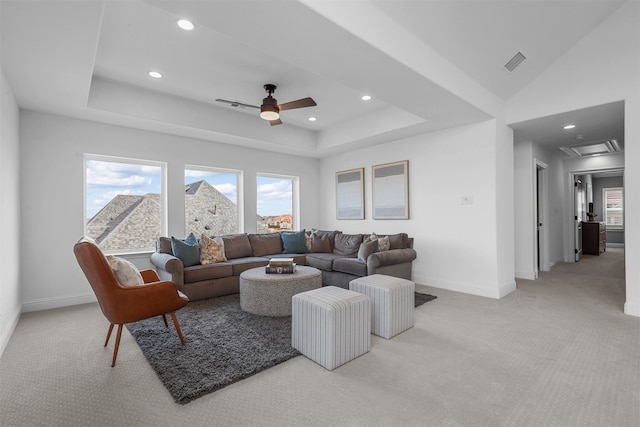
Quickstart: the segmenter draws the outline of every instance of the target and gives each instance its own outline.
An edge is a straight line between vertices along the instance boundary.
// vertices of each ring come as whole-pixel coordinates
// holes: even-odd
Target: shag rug
[[[299,355],[298,351],[291,346],[291,317],[271,317],[254,315],[240,310],[239,294],[191,302],[176,313],[186,342],[185,347],[181,343],[168,315],[169,328],[166,328],[160,316],[126,325],[159,377],[177,403],[184,404],[262,371]],[[416,292],[415,307],[437,297]]]

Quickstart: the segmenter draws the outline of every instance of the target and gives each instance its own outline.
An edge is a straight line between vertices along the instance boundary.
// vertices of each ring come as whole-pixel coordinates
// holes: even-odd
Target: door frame
[[[537,280],[539,271],[550,271],[550,267],[548,239],[548,164],[534,157],[534,175],[533,179],[534,191],[534,213],[534,253],[534,275]]]

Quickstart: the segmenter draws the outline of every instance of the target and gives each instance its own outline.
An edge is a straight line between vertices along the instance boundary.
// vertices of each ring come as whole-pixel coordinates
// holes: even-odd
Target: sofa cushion
[[[172,255],[174,255],[172,249],[171,238],[167,237],[159,237],[158,241],[156,243],[156,251],[160,253],[166,253]]]
[[[340,233],[335,236],[333,253],[336,254],[349,257],[353,257],[357,256],[358,251],[363,239],[361,234],[344,234]]]
[[[297,232],[282,232],[281,234],[283,250],[283,253],[288,254],[300,254],[308,252],[308,249],[306,243],[306,236],[305,229]]]
[[[379,239],[373,240],[365,240],[360,246],[358,252],[357,258],[365,263],[369,255],[378,251],[378,246]]]
[[[258,257],[246,257],[244,258],[240,258],[229,260],[228,263],[233,267],[233,276],[239,276],[242,272],[252,268],[260,267],[264,267],[268,264],[268,260],[266,258]]]
[[[249,234],[248,236],[252,250],[253,257],[261,257],[266,255],[279,254],[283,252],[282,242],[280,233],[269,233],[265,234]]]
[[[322,235],[314,233],[311,236],[311,245],[310,252],[317,253],[332,253],[332,247],[329,235]]]
[[[252,250],[250,242],[247,234],[243,233],[239,234],[228,235],[222,236],[224,242],[225,250],[225,255],[228,260],[239,258],[248,257],[252,257]]]
[[[390,249],[404,249],[408,247],[408,235],[405,233],[398,233],[396,234],[387,236],[389,237]]]
[[[171,242],[173,254],[183,262],[184,267],[196,265],[200,263],[200,247],[199,243],[192,232],[184,241],[171,236]]]
[[[205,265],[226,261],[224,242],[221,237],[210,238],[203,234],[202,235],[200,241],[200,264]]]
[[[119,283],[124,287],[137,286],[144,284],[144,281],[139,271],[134,264],[127,260],[115,256],[109,255],[106,258]]]
[[[207,280],[215,279],[232,276],[233,274],[233,269],[231,264],[223,262],[206,265],[198,265],[190,267],[184,269],[184,283],[192,283]]]
[[[341,234],[341,231],[336,230],[328,231],[323,230],[313,229],[313,234],[315,235],[322,236],[326,236],[328,237],[331,249],[331,253],[333,251],[334,247],[335,236],[338,234]]]
[[[351,274],[362,277],[367,275],[367,263],[356,258],[340,258],[334,260],[332,270],[344,273]]]
[[[331,253],[311,253],[306,255],[306,265],[317,268],[321,270],[332,271],[333,262],[337,259],[343,258],[343,256]]]

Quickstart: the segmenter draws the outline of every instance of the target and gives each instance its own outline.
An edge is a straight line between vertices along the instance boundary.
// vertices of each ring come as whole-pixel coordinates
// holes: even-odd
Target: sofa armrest
[[[182,261],[178,258],[172,255],[164,253],[155,252],[151,254],[151,263],[155,266],[161,280],[166,281],[172,281],[179,291],[184,291],[184,267]]]
[[[410,249],[394,249],[386,251],[378,252],[369,255],[367,259],[367,269],[368,275],[374,274],[379,267],[401,264],[411,262],[416,259],[417,255],[416,250],[408,248]]]

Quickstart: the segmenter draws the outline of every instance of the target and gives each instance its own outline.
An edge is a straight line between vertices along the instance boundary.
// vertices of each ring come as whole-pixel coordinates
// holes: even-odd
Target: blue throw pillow
[[[193,233],[190,233],[188,237],[183,241],[172,236],[171,238],[171,242],[173,254],[183,262],[184,267],[196,265],[200,263],[200,250],[199,243]]]
[[[298,232],[282,232],[281,237],[283,245],[283,253],[288,254],[300,254],[308,252],[308,248],[306,242],[306,235],[304,229]]]

